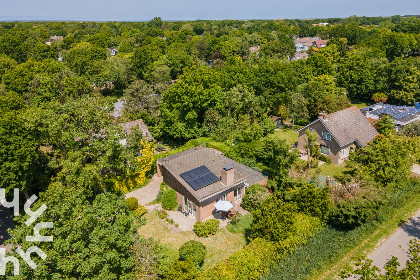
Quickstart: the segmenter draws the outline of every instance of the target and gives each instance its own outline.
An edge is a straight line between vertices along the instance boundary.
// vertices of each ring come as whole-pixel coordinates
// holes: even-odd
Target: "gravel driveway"
[[[149,183],[146,186],[129,193],[125,194],[126,198],[132,197],[136,197],[137,198],[140,205],[145,205],[155,200],[158,194],[160,189],[160,185],[163,181],[163,177],[159,177],[155,174],[151,179]]]

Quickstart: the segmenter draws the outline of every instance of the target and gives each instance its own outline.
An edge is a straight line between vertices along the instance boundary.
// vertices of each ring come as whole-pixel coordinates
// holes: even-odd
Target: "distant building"
[[[325,22],[324,23],[322,22],[318,24],[320,25],[318,26],[327,26],[330,24]]]
[[[58,53],[58,58],[56,59],[60,62],[63,62],[63,58],[62,57],[61,52]]]
[[[260,50],[260,46],[252,46],[249,48],[249,52],[252,53],[256,53]]]
[[[368,120],[357,107],[353,106],[353,107],[338,111],[328,115],[321,113],[318,119],[298,130],[299,134],[298,145],[298,149],[305,153],[305,140],[306,136],[305,133],[307,129],[318,135],[318,142],[322,153],[332,159],[332,163],[338,165],[344,162],[349,155],[351,149],[357,149],[366,146],[378,133]]]
[[[57,36],[53,35],[55,36],[50,36],[49,40],[46,41],[47,46],[48,45],[52,45],[50,44],[55,41],[63,40],[63,36]]]
[[[326,47],[329,40],[328,39],[326,40],[315,40],[312,44],[313,47],[320,48]]]
[[[111,48],[110,51],[111,56],[116,56],[118,52],[118,50],[114,48]]]
[[[395,125],[395,128],[397,131],[402,127],[416,121],[420,121],[420,103],[415,103],[415,106],[399,106],[381,103],[377,103],[370,106],[361,109],[361,112],[368,118],[374,120],[378,120],[384,116],[387,115],[391,117]]]
[[[131,134],[132,132],[135,128],[139,129],[142,133],[143,138],[145,138],[149,140],[149,141],[153,141],[153,137],[148,129],[147,125],[141,120],[143,119],[139,119],[137,120],[123,123],[119,124],[122,126],[124,134],[127,135]],[[123,139],[119,142],[123,145],[125,145],[127,140],[125,139]]]
[[[298,53],[301,52],[305,52],[312,46],[314,41],[320,40],[320,38],[318,37],[303,37],[301,38],[297,38],[293,41],[295,41],[296,52]]]
[[[309,54],[305,52],[301,53],[296,53],[294,57],[290,60],[295,61],[305,59],[307,59],[309,56]]]

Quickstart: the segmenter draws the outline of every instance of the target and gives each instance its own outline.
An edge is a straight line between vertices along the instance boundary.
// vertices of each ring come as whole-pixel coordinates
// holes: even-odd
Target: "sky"
[[[363,16],[420,15],[420,0],[414,0],[282,0],[156,0],[0,0],[0,20],[52,20],[101,21],[148,21],[155,17],[160,17],[164,20],[231,19],[277,19],[281,18],[296,19],[338,17],[347,17],[352,15]]]

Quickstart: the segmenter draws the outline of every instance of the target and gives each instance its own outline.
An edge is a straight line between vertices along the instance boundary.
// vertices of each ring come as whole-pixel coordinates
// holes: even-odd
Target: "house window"
[[[350,148],[351,147],[347,147],[343,149],[342,148],[341,154],[342,152],[342,156],[341,158],[343,159],[349,156]]]
[[[331,134],[330,134],[326,132],[322,132],[322,139],[325,140],[330,141],[331,139]]]
[[[223,200],[221,201],[226,201],[226,194],[222,195],[215,201]]]
[[[234,200],[237,201],[241,199],[242,197],[242,188],[238,188],[240,189],[235,189],[234,192]]]
[[[321,153],[327,155],[329,155],[329,147],[325,146],[320,146],[321,150]]]

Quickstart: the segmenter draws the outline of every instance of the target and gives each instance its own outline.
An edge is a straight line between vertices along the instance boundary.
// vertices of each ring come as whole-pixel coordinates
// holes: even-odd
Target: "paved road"
[[[400,263],[400,268],[405,267],[405,263],[408,258],[407,254],[409,247],[409,240],[416,238],[420,241],[420,209],[414,216],[414,217],[402,226],[389,238],[376,249],[368,258],[372,259],[375,266],[382,268],[391,257],[394,256],[398,258]]]

